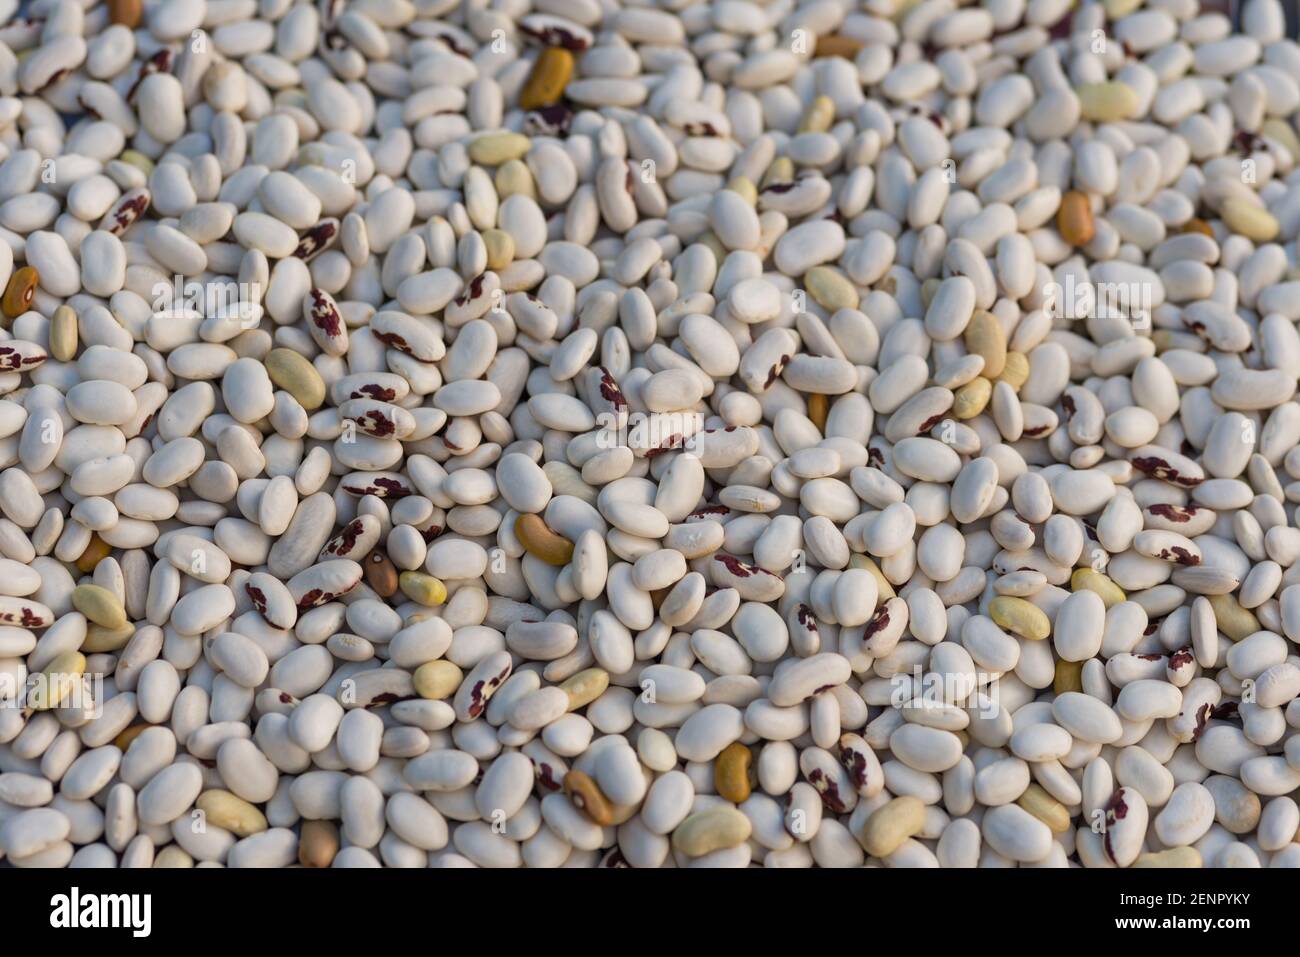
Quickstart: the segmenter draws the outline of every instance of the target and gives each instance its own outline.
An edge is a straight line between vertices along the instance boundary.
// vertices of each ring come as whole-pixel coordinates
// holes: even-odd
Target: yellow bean
[[[609,673],[602,668],[588,668],[569,677],[559,686],[569,698],[569,711],[574,711],[587,705],[599,698],[609,686]]]
[[[463,679],[463,672],[455,663],[444,660],[436,660],[420,665],[413,674],[413,683],[416,693],[425,699],[440,700],[451,696],[459,687]]]
[[[54,709],[70,697],[74,690],[80,685],[81,677],[85,673],[86,660],[84,655],[75,651],[68,651],[55,657],[38,676],[32,685],[28,698],[28,705],[36,711]]]
[[[107,628],[94,622],[87,626],[87,635],[81,646],[81,650],[88,653],[115,651],[124,647],[135,633],[135,626],[129,622],[117,628]]]
[[[1002,373],[996,377],[996,382],[1004,382],[1011,386],[1014,391],[1018,392],[1028,378],[1029,366],[1027,357],[1024,353],[1016,351],[1008,351],[1006,356],[1005,363]]]
[[[979,375],[958,389],[954,395],[953,408],[953,416],[959,420],[968,420],[974,418],[984,411],[990,400],[993,386],[989,379]]]
[[[1136,91],[1125,83],[1117,81],[1086,83],[1076,89],[1083,118],[1094,122],[1112,122],[1134,118],[1140,106],[1140,102]]]
[[[715,761],[714,772],[715,789],[720,796],[736,804],[742,803],[750,797],[752,786],[750,778],[752,755],[750,749],[740,742],[733,742],[720,753]]]
[[[513,237],[504,230],[493,228],[482,231],[482,237],[487,255],[487,265],[489,269],[496,271],[503,270],[514,261],[515,245]]]
[[[49,335],[50,354],[56,361],[69,362],[75,357],[78,346],[78,320],[76,312],[71,306],[61,305],[55,311],[51,319]]]
[[[778,157],[769,166],[760,184],[760,190],[769,186],[793,181],[795,169],[793,162],[789,157]]]
[[[447,598],[447,591],[445,585],[438,579],[425,573],[412,571],[404,571],[399,576],[399,587],[406,596],[419,604],[431,607],[443,604]]]
[[[136,150],[128,149],[123,152],[117,159],[144,172],[146,176],[150,176],[154,169],[154,162],[142,153]]]
[[[522,134],[509,131],[482,134],[469,144],[468,151],[469,158],[475,163],[488,166],[497,166],[509,160],[519,160],[527,153],[531,146],[531,140]]]
[[[115,747],[124,752],[128,749],[131,743],[142,733],[150,728],[156,726],[146,723],[138,723],[130,726],[118,734],[114,739],[113,743]]]
[[[153,869],[181,869],[192,868],[196,865],[192,857],[177,845],[173,844],[165,847],[155,857],[153,864]]]
[[[1238,199],[1229,199],[1224,202],[1220,211],[1223,221],[1233,233],[1240,234],[1257,243],[1269,242],[1277,236],[1280,230],[1280,223],[1268,210],[1261,205]]]
[[[1203,860],[1200,853],[1194,846],[1183,846],[1156,852],[1141,853],[1130,867],[1135,868],[1203,868]]]
[[[1090,590],[1096,592],[1103,600],[1104,605],[1108,609],[1121,602],[1127,600],[1123,590],[1106,575],[1090,568],[1082,568],[1075,571],[1071,577],[1071,591]]]
[[[1055,694],[1062,694],[1068,692],[1078,692],[1082,690],[1081,673],[1083,662],[1070,662],[1062,660],[1058,660],[1055,665],[1053,688]]]
[[[924,824],[925,806],[919,799],[911,796],[902,796],[893,799],[875,810],[867,819],[863,827],[861,843],[870,855],[880,858],[887,857],[895,851],[907,840],[920,831]]]
[[[999,626],[1022,637],[1035,640],[1041,640],[1047,638],[1051,630],[1050,621],[1045,613],[1035,605],[1023,599],[1011,596],[1000,596],[989,602],[989,614]]]
[[[720,850],[737,846],[749,838],[753,828],[749,818],[737,809],[724,806],[715,806],[688,816],[673,833],[672,844],[682,853],[689,857],[698,857]]]
[[[896,596],[896,592],[893,585],[885,576],[877,564],[869,556],[855,553],[850,556],[849,568],[866,569],[877,582],[877,606]]]
[[[824,433],[829,411],[829,400],[824,394],[814,393],[807,396],[808,417],[820,431]]]
[[[111,547],[100,538],[97,533],[92,533],[91,538],[86,548],[76,561],[76,565],[79,571],[87,574],[91,573],[99,562],[111,553]]]
[[[523,195],[536,200],[536,190],[532,175],[525,163],[518,159],[509,159],[498,167],[493,181],[498,195],[502,201],[513,195]]]
[[[1241,606],[1235,597],[1229,594],[1207,596],[1214,611],[1217,629],[1225,634],[1234,642],[1242,640],[1261,629],[1261,624],[1253,612]]]
[[[519,96],[519,107],[524,110],[533,110],[552,105],[559,101],[572,74],[575,59],[570,51],[561,47],[547,47],[539,55]]]
[[[830,129],[835,117],[835,103],[829,96],[820,95],[815,97],[802,119],[798,128],[798,133],[823,133]]]
[[[71,595],[72,606],[90,621],[103,626],[108,629],[117,629],[126,624],[127,619],[124,607],[115,594],[100,586],[91,584],[83,584],[74,588]]]
[[[809,293],[815,301],[830,313],[843,309],[856,309],[859,303],[859,297],[857,291],[850,280],[837,270],[828,266],[816,266],[808,270],[804,277],[804,282]]]
[[[750,206],[755,205],[757,201],[757,189],[754,184],[748,177],[740,176],[732,179],[725,188],[738,194],[744,198]]]
[[[322,378],[312,363],[299,353],[287,348],[271,349],[263,361],[268,375],[274,384],[288,393],[307,411],[313,411],[323,404],[327,392]]]
[[[263,813],[251,803],[226,790],[212,789],[201,794],[195,803],[197,808],[205,813],[208,822],[225,829],[240,837],[244,837],[267,830],[268,822]]]
[[[1002,372],[1006,362],[1007,352],[1006,333],[1001,323],[994,314],[986,310],[976,310],[964,333],[968,353],[980,355],[985,361],[980,374],[989,379],[996,379]]]
[[[1046,790],[1036,783],[1031,783],[1016,802],[1020,807],[1043,822],[1055,833],[1059,834],[1070,830],[1070,815],[1067,807],[1050,795]]]

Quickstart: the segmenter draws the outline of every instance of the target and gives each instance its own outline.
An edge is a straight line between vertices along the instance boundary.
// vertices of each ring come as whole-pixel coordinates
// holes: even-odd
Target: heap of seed
[[[658,867],[1295,866],[1300,863],[1300,527],[1300,261],[1300,55],[1277,0],[1245,1],[1239,26],[1189,0],[813,0],[512,0],[491,4],[438,0],[36,0],[0,29],[0,859],[14,866]]]

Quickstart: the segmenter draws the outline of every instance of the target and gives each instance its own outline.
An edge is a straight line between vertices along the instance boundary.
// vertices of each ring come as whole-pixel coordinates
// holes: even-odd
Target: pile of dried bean
[[[118,0],[0,0],[0,860],[15,866],[690,867],[1300,866],[1300,528],[1300,261],[1300,54],[1277,0],[1245,0],[1240,26],[1185,0]]]

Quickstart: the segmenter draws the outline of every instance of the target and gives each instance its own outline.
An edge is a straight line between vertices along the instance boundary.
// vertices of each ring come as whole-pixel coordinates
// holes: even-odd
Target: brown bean
[[[1070,662],[1058,660],[1055,666],[1055,672],[1053,686],[1054,693],[1058,695],[1069,692],[1082,692],[1081,676],[1082,662]]]
[[[715,789],[720,796],[736,804],[742,803],[749,798],[752,790],[750,771],[752,763],[752,754],[749,748],[740,742],[733,742],[721,752],[715,762],[714,773]]]
[[[1063,196],[1057,217],[1057,225],[1062,238],[1073,246],[1085,245],[1092,240],[1095,234],[1095,226],[1089,198],[1087,194],[1079,191],[1070,191]]]
[[[387,598],[395,594],[399,586],[399,575],[394,565],[384,552],[375,549],[366,559],[363,567],[366,581],[369,586],[382,597]]]
[[[833,34],[818,37],[814,51],[814,58],[839,57],[849,60],[854,60],[863,45],[862,41],[846,36]]]
[[[13,273],[0,301],[0,310],[10,319],[16,318],[28,310],[34,298],[39,281],[39,274],[34,267],[24,266]]]
[[[75,563],[79,571],[88,574],[92,572],[99,561],[111,554],[111,547],[100,538],[97,533],[92,533],[90,540],[82,554],[77,559]]]
[[[572,770],[565,775],[563,783],[564,791],[574,805],[595,823],[604,826],[614,823],[615,816],[612,807],[593,779],[583,772]]]
[[[110,22],[115,25],[123,25],[131,29],[138,27],[142,18],[143,5],[142,0],[108,0],[108,6]]]
[[[330,866],[339,849],[339,837],[337,828],[332,822],[325,820],[310,820],[303,822],[300,836],[299,853],[299,861],[302,866],[312,868],[324,868]]]
[[[529,513],[520,515],[515,521],[515,533],[520,542],[529,553],[553,566],[565,566],[572,558],[574,544],[548,527],[539,515]]]
[[[560,100],[572,73],[574,62],[573,54],[568,50],[558,47],[547,47],[539,55],[519,96],[520,109],[532,110],[553,105]]]
[[[819,431],[824,433],[829,410],[829,403],[826,395],[818,393],[813,393],[808,396],[807,405],[808,417],[817,427]]]
[[[140,723],[131,725],[116,736],[113,742],[114,746],[123,752],[127,750],[132,742],[143,732],[155,726],[147,723]]]

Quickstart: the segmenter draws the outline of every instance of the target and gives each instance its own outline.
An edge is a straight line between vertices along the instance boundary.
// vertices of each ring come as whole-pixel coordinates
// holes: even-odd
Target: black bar
[[[1194,934],[1214,946],[1234,946],[1254,932],[1281,934],[1293,926],[1294,885],[1285,875],[1259,870],[1065,870],[900,871],[879,869],[762,872],[755,868],[738,872],[565,870],[546,875],[522,871],[432,870],[421,872],[385,870],[309,871],[148,870],[0,871],[7,937],[14,941],[78,934],[132,946],[137,942],[202,944],[205,950],[227,941],[247,947],[329,945],[392,948],[403,943],[494,948],[523,936],[535,945],[579,932],[584,940],[689,940],[693,949],[712,939],[732,952],[742,938],[752,935],[754,946],[772,947],[774,934],[813,931],[821,946],[837,939],[860,946],[902,939],[950,944],[969,934],[972,945],[1009,932],[1017,940],[1079,941],[1169,936],[1181,943]],[[131,927],[80,929],[50,926],[57,894],[69,899],[74,886],[84,907],[88,894],[149,894],[149,936],[137,938]]]

